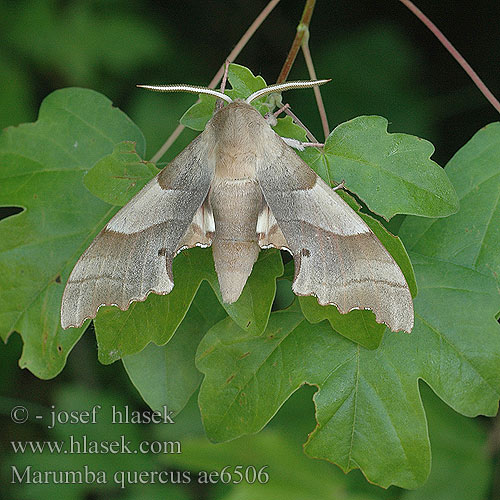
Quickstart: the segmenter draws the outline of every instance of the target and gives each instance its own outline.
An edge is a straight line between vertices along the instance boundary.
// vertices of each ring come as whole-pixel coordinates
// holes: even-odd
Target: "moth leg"
[[[224,95],[228,75],[229,65],[230,64],[229,60],[225,60],[225,68],[221,83],[220,92]],[[219,98],[216,102],[215,111],[220,110],[223,106],[223,100]]]
[[[333,187],[332,188],[333,191],[336,191],[345,187],[345,179],[343,179],[340,183]]]
[[[284,137],[280,137],[285,143],[291,147],[300,151],[305,151],[303,150],[307,147],[324,147],[324,143],[314,142],[303,142],[296,139]]]

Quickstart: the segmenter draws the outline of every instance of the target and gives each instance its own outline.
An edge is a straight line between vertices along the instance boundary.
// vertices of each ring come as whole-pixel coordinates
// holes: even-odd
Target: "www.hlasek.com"
[[[23,453],[30,452],[36,454],[46,452],[52,454],[144,454],[178,454],[182,453],[181,441],[142,441],[135,447],[123,434],[117,440],[93,440],[84,435],[76,437],[70,434],[69,441],[11,441],[10,443],[14,453]]]

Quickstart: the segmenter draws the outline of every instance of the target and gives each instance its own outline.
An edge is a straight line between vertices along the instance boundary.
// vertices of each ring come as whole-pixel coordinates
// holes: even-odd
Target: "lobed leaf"
[[[166,466],[189,469],[193,471],[208,470],[221,470],[229,464],[240,464],[244,472],[247,465],[253,465],[257,470],[264,465],[268,465],[269,480],[265,485],[240,483],[232,486],[225,499],[253,499],[286,498],[292,500],[341,498],[347,500],[375,499],[434,500],[484,500],[491,477],[491,465],[489,457],[484,452],[487,441],[487,434],[482,422],[460,416],[433,394],[426,384],[421,383],[420,387],[428,421],[433,453],[432,460],[433,466],[429,479],[422,487],[412,491],[399,491],[394,488],[386,490],[367,484],[359,474],[344,476],[340,470],[325,462],[308,460],[299,445],[302,438],[307,432],[307,427],[314,421],[312,404],[308,399],[313,391],[308,387],[303,387],[292,396],[279,411],[269,426],[258,435],[244,436],[235,440],[214,446],[204,437],[194,437],[192,431],[182,439],[184,454],[165,455],[161,458]]]
[[[371,210],[388,220],[396,214],[410,214],[428,217],[442,217],[455,213],[458,209],[458,200],[453,186],[442,169],[430,159],[434,149],[431,143],[417,137],[405,134],[387,132],[387,119],[377,116],[361,116],[337,126],[326,140],[324,151],[316,150],[316,157],[310,159],[310,166],[324,178],[334,179],[338,182],[344,179],[347,189],[357,194]]]
[[[414,217],[407,218],[401,227],[400,234],[407,246],[412,252],[464,266],[493,277],[500,286],[500,255],[499,251],[500,237],[500,122],[495,122],[479,130],[466,145],[457,152],[446,166],[446,171],[457,191],[461,207],[458,213],[446,219],[424,220]]]
[[[199,101],[194,104],[184,112],[179,121],[184,126],[197,131],[203,131],[207,123],[214,113],[216,98],[212,96],[204,94],[199,94]]]
[[[494,124],[479,132],[450,163],[456,170],[452,177],[457,190],[464,198],[473,192],[479,196],[475,211],[462,204],[461,212],[447,220],[429,221],[407,216],[400,231],[407,242],[420,291],[415,300],[415,326],[411,335],[396,334],[386,335],[377,349],[369,350],[344,338],[323,322],[316,325],[309,324],[295,307],[272,314],[266,332],[256,339],[244,334],[229,318],[215,325],[200,344],[197,355],[197,366],[205,375],[199,398],[205,428],[211,440],[222,441],[261,430],[291,394],[305,382],[319,387],[314,399],[317,423],[304,448],[309,456],[335,461],[345,472],[359,467],[368,480],[385,487],[395,484],[405,488],[414,488],[423,484],[430,469],[430,450],[426,421],[418,385],[418,379],[424,380],[442,400],[458,412],[467,416],[496,415],[500,393],[500,328],[495,318],[498,311],[498,292],[494,274],[486,275],[485,270],[495,269],[495,257],[488,263],[489,249],[483,242],[499,244],[497,232],[487,223],[495,213],[497,198],[491,200],[489,188],[498,171],[498,158],[494,153],[498,139],[498,125]],[[456,230],[479,227],[485,237],[470,243],[465,253],[457,253],[455,243],[463,235]],[[443,237],[430,238],[434,224],[439,224]],[[475,258],[485,246],[484,262]]]
[[[256,76],[246,67],[231,63],[228,72],[228,80],[232,87],[224,92],[233,99],[244,99],[256,91],[265,87],[266,83],[262,77]],[[189,128],[200,131],[204,130],[206,124],[213,115],[216,98],[205,94],[200,94],[199,101],[190,107],[183,115],[180,119],[180,123]],[[263,99],[256,100],[253,104],[261,113],[269,112],[269,107],[262,103]]]
[[[287,116],[285,117],[277,119],[277,124],[273,128],[276,133],[282,137],[293,138],[304,142],[307,140],[306,135],[306,131],[301,127],[294,122],[291,116]]]
[[[91,90],[72,88],[55,91],[42,102],[37,122],[6,129],[0,137],[0,205],[24,207],[24,212],[0,221],[0,273],[2,280],[0,295],[0,334],[5,341],[11,332],[18,331],[25,343],[19,364],[41,378],[53,377],[62,370],[69,352],[83,332],[84,328],[62,331],[59,313],[64,284],[76,260],[107,220],[113,215],[115,208],[96,198],[83,187],[82,178],[92,165],[112,152],[116,144],[124,140],[134,140],[139,153],[144,153],[144,139],[141,132],[124,113],[113,107],[107,98]]]
[[[256,76],[246,67],[234,63],[230,63],[228,71],[228,80],[232,88],[227,91],[227,94],[233,99],[245,99],[253,93],[266,87],[266,81],[260,76]]]
[[[305,447],[307,455],[335,462],[346,472],[359,467],[370,481],[385,487],[394,484],[406,488],[416,488],[425,481],[430,469],[430,451],[426,422],[417,383],[419,378],[426,380],[439,396],[459,412],[471,416],[479,414],[495,415],[500,394],[500,331],[495,321],[496,293],[492,282],[485,282],[483,276],[471,270],[430,267],[420,259],[415,267],[421,288],[416,301],[416,325],[411,335],[386,335],[377,350],[368,350],[346,339],[323,322],[313,326],[295,309],[272,313],[265,333],[259,337],[251,337],[243,332],[229,318],[215,325],[199,345],[196,364],[205,376],[198,399],[208,437],[216,441],[224,441],[261,430],[291,394],[305,383],[316,385],[319,389],[315,397],[317,424]],[[470,335],[471,324],[481,331],[481,338]],[[441,305],[446,303],[454,303],[457,309]]]

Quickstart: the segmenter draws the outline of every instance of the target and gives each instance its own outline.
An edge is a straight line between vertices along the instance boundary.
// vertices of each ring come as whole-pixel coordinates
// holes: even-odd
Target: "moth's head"
[[[219,133],[223,130],[246,132],[251,135],[256,132],[257,128],[263,124],[265,120],[256,108],[242,99],[235,99],[234,101],[216,110],[210,121],[207,123],[207,127],[214,127]]]

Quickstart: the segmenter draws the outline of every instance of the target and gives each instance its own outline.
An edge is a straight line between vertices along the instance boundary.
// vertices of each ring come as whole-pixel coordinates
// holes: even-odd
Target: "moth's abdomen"
[[[260,250],[257,240],[256,228],[258,215],[262,204],[262,194],[259,186],[255,180],[245,179],[230,180],[216,177],[212,184],[209,199],[212,207],[215,223],[215,233],[212,243],[213,257],[223,300],[227,303],[234,303],[239,297],[251,272]]]

